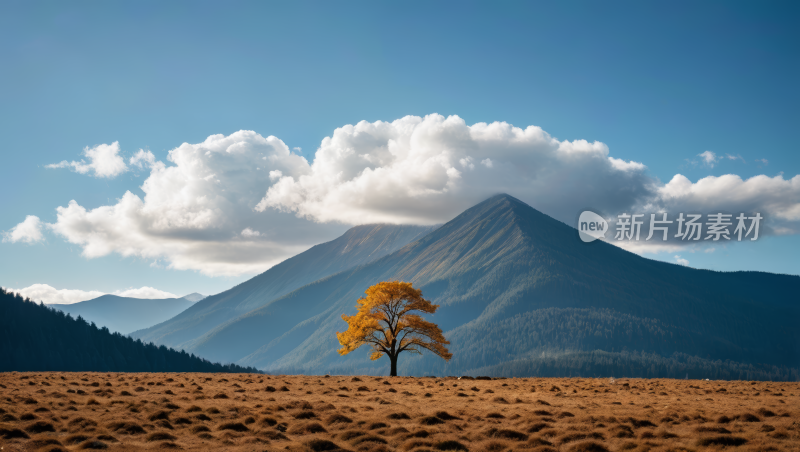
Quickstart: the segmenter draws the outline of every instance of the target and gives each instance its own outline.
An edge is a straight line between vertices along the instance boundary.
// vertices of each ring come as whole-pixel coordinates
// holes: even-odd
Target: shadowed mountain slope
[[[263,273],[222,293],[205,298],[175,317],[155,326],[132,333],[133,337],[191,351],[193,343],[217,327],[232,319],[244,314],[309,283],[336,273],[374,260],[389,254],[433,230],[437,226],[404,226],[380,224],[353,227],[340,237],[332,241],[318,245],[277,265]]]
[[[177,315],[193,305],[193,302],[185,298],[155,299],[144,299],[121,297],[113,295],[104,295],[94,299],[72,304],[53,304],[49,306],[70,314],[74,317],[80,316],[86,320],[106,327],[113,332],[128,334],[134,331],[156,325]]]
[[[797,328],[800,277],[753,272],[725,273],[693,269],[643,258],[601,241],[581,243],[576,230],[541,213],[509,195],[498,195],[472,208],[426,236],[374,262],[316,281],[220,326],[193,344],[192,350],[202,356],[254,366],[271,371],[312,373],[335,372],[385,373],[386,361],[369,362],[367,349],[340,358],[334,332],[347,328],[340,315],[355,313],[355,302],[367,287],[382,280],[409,280],[442,308],[433,317],[451,341],[454,358],[449,364],[432,357],[401,356],[399,371],[414,374],[458,374],[480,369],[500,369],[506,364],[517,361],[517,368],[536,369],[535,360],[551,356],[577,356],[572,352],[646,353],[649,358],[631,364],[633,370],[655,356],[665,359],[663,369],[700,369],[715,360],[730,361],[722,375],[784,378],[799,368],[800,332]],[[587,375],[599,368],[600,362],[572,365],[570,372]],[[689,365],[675,357],[681,354],[706,361]],[[533,360],[523,366],[519,360]]]
[[[113,333],[104,327],[100,328],[80,317],[74,318],[62,311],[24,299],[20,296],[0,288],[0,372],[21,371],[104,372],[255,372],[256,370],[233,365],[216,364],[187,353],[137,341],[118,333]]]

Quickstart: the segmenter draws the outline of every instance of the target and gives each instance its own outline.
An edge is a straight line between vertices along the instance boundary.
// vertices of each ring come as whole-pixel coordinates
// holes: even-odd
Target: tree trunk
[[[397,376],[397,356],[390,356],[391,366],[390,376],[394,377]]]

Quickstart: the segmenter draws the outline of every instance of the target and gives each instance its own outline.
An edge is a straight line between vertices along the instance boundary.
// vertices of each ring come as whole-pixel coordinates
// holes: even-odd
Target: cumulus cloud
[[[711,211],[730,212],[765,213],[775,221],[787,224],[800,221],[800,175],[787,180],[781,175],[771,177],[760,175],[744,180],[739,175],[708,176],[693,183],[683,175],[677,174],[670,182],[657,189],[659,210],[676,212],[683,211],[706,212]]]
[[[250,238],[251,237],[257,237],[261,235],[259,231],[252,230],[251,228],[246,228],[241,232],[241,236]]]
[[[560,219],[572,219],[579,203],[615,211],[650,195],[654,189],[643,164],[609,157],[608,146],[599,142],[557,140],[538,127],[518,128],[504,122],[468,124],[457,116],[444,117],[436,114],[423,117],[408,116],[392,122],[361,122],[336,129],[332,136],[324,139],[311,165],[298,175],[284,175],[269,189],[257,206],[258,210],[280,209],[314,221],[359,224],[378,222],[432,224],[449,220],[465,209],[496,193],[509,193]]]
[[[689,261],[686,259],[680,257],[682,256],[678,255],[675,255],[674,258],[675,259],[677,264],[683,266],[689,266]]]
[[[6,290],[17,293],[34,301],[49,304],[71,304],[93,299],[107,294],[106,292],[89,290],[89,291],[74,289],[57,289],[47,284],[33,284],[33,285],[20,289],[5,288]],[[130,298],[153,299],[178,298],[177,296],[171,293],[150,287],[145,286],[140,288],[131,288],[123,290],[117,290],[111,294]]]
[[[283,173],[279,170],[272,170],[274,171],[269,171],[269,177],[270,181],[275,181],[279,179],[283,176]]]
[[[391,122],[363,122],[338,128],[322,141],[311,163],[273,136],[265,137],[251,131],[239,131],[228,136],[213,135],[200,144],[185,143],[169,152],[166,163],[158,161],[150,151],[139,150],[128,163],[151,172],[141,187],[144,197],[128,191],[114,204],[87,209],[75,201],[57,208],[57,220],[48,227],[71,243],[80,245],[84,256],[91,258],[112,254],[146,258],[175,269],[198,270],[209,275],[237,275],[257,273],[313,245],[336,237],[350,225],[371,223],[428,224],[447,222],[465,209],[497,193],[507,193],[568,224],[574,224],[580,212],[587,209],[600,213],[615,226],[614,216],[623,213],[667,213],[673,221],[678,213],[760,213],[765,219],[760,235],[800,233],[800,175],[790,179],[761,175],[744,180],[737,175],[711,176],[693,181],[678,173],[667,184],[648,174],[646,164],[612,157],[604,142],[556,139],[537,126],[519,128],[504,122],[466,124],[462,118],[432,114],[425,117],[408,116]],[[617,244],[637,252],[677,252],[711,245],[676,239],[673,224],[667,240]],[[711,165],[721,158],[708,150],[699,156]],[[641,237],[649,235],[645,225]]]
[[[588,208],[603,213],[616,228],[616,214],[645,214],[641,241],[617,244],[635,252],[668,252],[706,246],[676,238],[678,213],[703,214],[703,240],[707,235],[707,214],[722,213],[733,215],[760,213],[765,219],[760,228],[760,235],[800,233],[800,176],[787,180],[780,175],[773,177],[762,175],[744,180],[737,175],[709,176],[693,182],[679,173],[666,184],[649,175],[643,163],[610,157],[608,147],[600,142],[557,140],[538,127],[518,128],[503,122],[469,125],[457,116],[430,115],[423,118],[410,116],[391,122],[360,123],[337,128],[332,136],[324,139],[309,169],[299,176],[284,175],[271,187],[257,206],[258,210],[281,209],[315,221],[354,224],[378,222],[431,224],[446,221],[470,206],[496,193],[508,193],[567,224],[573,224],[579,212]],[[666,214],[674,222],[669,226],[668,240],[642,240],[649,234],[650,214]],[[724,158],[731,160],[743,159],[739,156],[720,157],[710,150],[698,155],[710,167]]]
[[[73,289],[58,289],[46,284],[34,284],[22,289],[5,288],[6,290],[14,292],[37,302],[43,302],[47,304],[70,304],[96,298],[106,294],[100,291],[88,291]]]
[[[83,160],[69,162],[65,160],[59,163],[46,165],[47,168],[70,168],[74,171],[83,174],[90,173],[96,177],[103,178],[112,178],[129,170],[120,153],[120,149],[118,141],[111,144],[101,144],[90,148],[88,147],[84,148],[83,155],[90,161]]]
[[[722,158],[718,156],[713,152],[707,150],[702,153],[697,155],[701,160],[704,164],[712,168],[714,167],[717,162]]]
[[[257,273],[323,240],[330,240],[343,231],[342,227],[316,225],[281,212],[258,213],[253,209],[275,178],[270,173],[298,177],[309,170],[307,160],[295,154],[279,139],[271,136],[266,138],[252,131],[240,131],[228,136],[212,135],[202,143],[194,144],[185,143],[168,153],[169,166],[159,161],[148,151],[140,151],[131,159],[130,164],[150,168],[150,174],[141,187],[143,198],[128,190],[115,204],[88,209],[73,200],[66,206],[57,207],[57,221],[49,227],[69,242],[82,246],[84,257],[93,258],[113,253],[169,262],[170,268],[200,271],[209,275],[236,275]]]
[[[632,252],[645,253],[673,252],[683,249],[700,251],[715,244],[740,241],[736,229],[742,224],[741,241],[752,241],[756,234],[755,222],[758,227],[758,237],[769,235],[788,235],[800,233],[800,175],[785,180],[781,174],[773,177],[760,175],[744,179],[737,175],[709,176],[694,182],[678,173],[669,182],[658,187],[653,197],[644,204],[630,206],[624,213],[629,214],[645,214],[639,219],[643,237],[649,235],[653,213],[657,221],[664,219],[662,214],[667,213],[669,224],[653,224],[652,226],[668,228],[667,241],[663,241],[662,232],[656,232],[654,241],[622,241],[615,239],[622,220],[618,213],[606,218],[609,222],[611,232],[605,239]],[[696,215],[700,230],[700,234],[681,234],[681,213],[686,221],[692,215]],[[729,239],[724,239],[724,235],[715,241],[710,229],[719,214]],[[712,248],[703,252],[714,252]],[[684,226],[683,233],[688,232]]]
[[[134,156],[129,159],[129,164],[137,167],[141,169],[146,168],[152,170],[158,170],[162,169],[166,166],[163,162],[157,161],[153,153],[148,150],[148,151],[140,149]]]
[[[111,294],[116,295],[123,297],[146,299],[157,299],[176,298],[178,296],[169,292],[156,289],[152,287],[144,286],[139,288],[130,288],[123,290],[117,290]]]
[[[8,242],[12,243],[23,242],[31,244],[43,240],[41,229],[42,224],[38,216],[28,215],[23,222],[18,224],[10,230],[3,233],[3,237],[2,242]]]

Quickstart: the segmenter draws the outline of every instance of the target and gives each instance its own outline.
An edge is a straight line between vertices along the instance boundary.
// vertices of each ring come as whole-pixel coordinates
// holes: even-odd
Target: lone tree
[[[338,351],[340,355],[345,355],[366,344],[370,345],[373,351],[370,357],[374,361],[386,354],[391,360],[391,376],[397,376],[397,358],[400,353],[406,351],[419,354],[425,349],[448,361],[453,356],[444,345],[449,344],[436,324],[426,321],[415,312],[434,314],[439,307],[424,299],[421,290],[412,288],[412,283],[400,282],[381,282],[366,289],[366,296],[357,300],[358,313],[353,316],[342,315],[343,320],[348,323],[348,329],[343,333],[337,332],[337,338],[342,347]]]

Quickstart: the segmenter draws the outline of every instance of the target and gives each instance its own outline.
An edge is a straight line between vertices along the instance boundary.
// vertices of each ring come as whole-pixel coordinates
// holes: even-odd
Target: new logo
[[[591,242],[597,239],[605,236],[605,234],[608,230],[608,224],[602,217],[591,211],[585,211],[580,214],[578,228],[580,239],[585,242]]]

